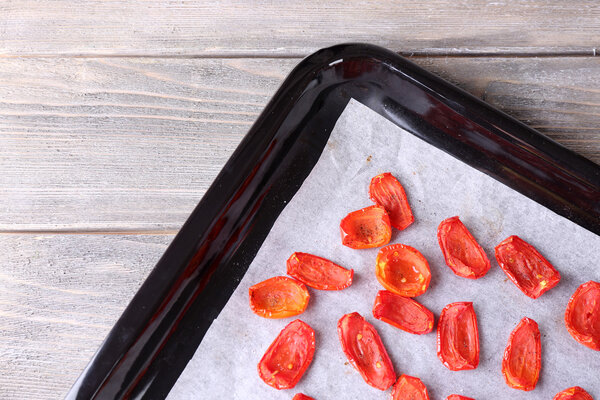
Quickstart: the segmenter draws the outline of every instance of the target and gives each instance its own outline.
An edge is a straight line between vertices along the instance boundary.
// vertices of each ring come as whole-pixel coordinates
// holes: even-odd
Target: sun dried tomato
[[[297,393],[293,398],[292,400],[315,400],[315,399],[302,393]]]
[[[502,372],[505,378],[507,385],[515,389],[526,391],[530,391],[534,389],[538,380],[541,367],[541,349],[540,332],[537,324],[534,320],[524,317],[510,335],[507,346],[504,353],[502,364]]]
[[[392,400],[429,400],[428,392],[425,386],[419,378],[414,377],[406,375],[401,375],[398,379],[393,388],[392,393]]]
[[[478,279],[485,275],[490,269],[490,262],[483,249],[457,216],[443,220],[438,227],[437,235],[439,244],[444,256],[446,263],[456,275],[471,279]]]
[[[311,287],[316,289],[327,290],[338,290],[346,288],[351,285],[353,278],[353,270],[349,270],[336,264],[329,260],[307,253],[296,252],[291,255],[287,261],[287,273],[298,280]]]
[[[455,371],[462,370],[475,369],[479,363],[479,339],[477,321],[476,315],[473,306],[471,302],[458,302],[447,305],[441,312],[438,323],[437,338],[437,354],[442,363],[449,369]]]
[[[361,249],[379,247],[389,243],[391,236],[391,227],[389,217],[384,208],[379,206],[375,205],[352,212],[342,219],[340,226],[342,244],[348,247],[356,249]]]
[[[475,399],[468,397],[460,395],[455,394],[451,394],[445,399],[448,400],[475,400]]]
[[[427,289],[431,279],[431,275],[428,262],[419,251],[409,246],[402,244],[395,244],[381,248],[376,259],[376,276],[379,282],[388,290],[399,295],[407,297],[415,297],[424,293]]]
[[[552,400],[593,400],[592,396],[588,393],[581,387],[576,386],[564,390],[557,394]]]
[[[258,365],[258,372],[261,379],[270,386],[278,389],[289,389],[294,387],[298,382],[312,361],[315,349],[315,334],[313,329],[309,325],[298,319],[293,321],[284,328],[269,347],[260,361]]]
[[[398,295],[386,290],[382,290],[378,292],[373,309],[373,316],[376,318],[392,325],[407,332],[415,334],[424,334],[428,333],[433,329],[434,317],[431,311],[421,304],[410,298]]]
[[[396,376],[391,361],[383,344],[375,328],[369,323],[358,313],[345,314],[338,322],[338,333],[343,351],[350,362],[368,384],[380,390],[387,390],[394,382]]]
[[[528,296],[535,299],[558,284],[560,280],[560,274],[534,247],[517,236],[510,236],[498,245],[495,249],[496,258],[500,266],[507,275],[519,289]]]
[[[274,319],[277,318],[284,318],[297,315],[304,312],[308,304],[310,296],[308,290],[304,284],[294,279],[283,276],[278,276],[266,280],[250,287],[249,290],[250,306],[253,312],[262,317]]]
[[[383,173],[372,178],[369,188],[369,194],[372,201],[381,206],[388,212],[391,224],[395,228],[401,231],[415,221],[404,189],[398,180],[390,173]]]
[[[579,286],[568,302],[565,314],[565,321],[567,329],[573,338],[580,343],[596,351],[600,351],[600,283],[594,281],[590,281]]]

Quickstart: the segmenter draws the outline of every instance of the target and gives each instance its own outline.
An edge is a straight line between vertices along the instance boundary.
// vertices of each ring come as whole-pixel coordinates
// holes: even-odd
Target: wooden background
[[[0,3],[0,281],[0,399],[50,399],[64,396],[170,241],[284,77],[305,56],[322,47],[349,41],[362,41],[386,46],[480,97],[591,160],[600,163],[600,23],[600,7],[596,1],[360,1],[294,2],[220,1],[51,1],[5,0]]]

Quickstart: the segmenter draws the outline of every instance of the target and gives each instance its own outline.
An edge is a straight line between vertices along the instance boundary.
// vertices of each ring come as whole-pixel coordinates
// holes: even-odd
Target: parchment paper
[[[582,386],[595,398],[600,398],[600,353],[578,344],[568,333],[564,324],[564,311],[569,298],[580,284],[590,280],[600,281],[600,237],[571,222],[405,131],[356,101],[351,101],[339,119],[317,164],[298,192],[279,217],[236,291],[209,330],[197,351],[169,395],[168,399],[291,399],[295,393],[302,392],[319,400],[358,399],[389,399],[390,391],[382,392],[367,385],[348,362],[341,349],[336,329],[337,321],[343,314],[358,311],[378,329],[397,372],[419,377],[427,385],[432,400],[443,399],[454,392],[478,399],[550,399],[559,391],[574,385]],[[368,197],[368,185],[372,177],[383,172],[392,172],[405,187],[416,221],[403,232],[394,231],[391,243],[404,243],[419,249],[429,262],[432,274],[431,285],[425,294],[416,298],[437,316],[446,304],[457,301],[472,301],[478,317],[480,340],[480,364],[476,370],[455,372],[447,370],[436,357],[436,333],[412,335],[373,318],[371,312],[376,292],[382,288],[374,276],[377,249],[355,250],[340,245],[339,221],[349,212],[372,204]],[[307,310],[298,317],[276,320],[263,319],[252,313],[248,304],[248,287],[275,275],[285,275],[287,258],[295,251],[313,253],[355,270],[355,280],[350,288],[340,291],[322,291],[310,289],[311,298]],[[282,328],[295,318],[300,318],[316,330],[316,351],[312,364],[294,389],[277,391],[260,380],[256,367],[263,354]],[[536,247],[561,273],[562,279],[558,286],[534,300],[527,297],[509,280],[495,261],[493,248],[501,241],[514,233]],[[501,373],[501,360],[510,332],[525,315],[539,324],[542,336],[542,373],[534,392],[524,392],[508,388]],[[485,277],[475,281],[455,276],[445,264],[436,237],[437,226],[444,218],[458,215],[486,251],[493,266]]]

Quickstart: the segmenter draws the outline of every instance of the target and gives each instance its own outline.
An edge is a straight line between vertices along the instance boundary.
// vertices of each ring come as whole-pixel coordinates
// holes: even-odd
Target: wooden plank
[[[553,139],[568,148],[583,155],[596,163],[600,163],[600,81],[593,76],[600,73],[600,58],[546,58],[505,59],[501,58],[469,59],[462,58],[446,59],[413,59],[421,66],[437,74]]]
[[[0,273],[0,330],[2,339],[0,355],[2,362],[0,377],[0,399],[53,399],[62,398],[86,365],[173,237],[168,235],[0,235],[0,252],[4,255]]]
[[[600,5],[594,1],[572,0],[490,2],[486,0],[466,1],[435,0],[423,2],[403,1],[367,2],[360,0],[333,0],[325,2],[262,2],[254,0],[205,1],[83,0],[57,0],[41,5],[35,0],[0,1],[0,54],[9,56],[52,55],[162,55],[181,56],[304,56],[320,48],[343,42],[369,42],[407,53],[436,54],[493,53],[566,53],[592,55],[597,47],[600,28]]]
[[[144,58],[76,59],[4,59],[0,61],[0,214],[0,231],[150,231],[175,232],[184,221],[284,77],[298,61],[294,59],[160,59]],[[589,57],[523,58],[419,58],[414,61],[437,73],[594,161],[600,161],[600,58]]]
[[[296,60],[230,60],[100,59],[96,60],[66,59],[4,59],[0,64],[0,169],[0,229],[83,230],[176,230],[189,214],[287,73],[296,64]]]

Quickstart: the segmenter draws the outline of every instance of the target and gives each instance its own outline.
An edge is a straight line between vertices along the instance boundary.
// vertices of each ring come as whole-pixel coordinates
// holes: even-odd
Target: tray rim
[[[124,356],[135,347],[135,339],[141,337],[139,332],[128,335],[128,344],[118,339],[125,328],[143,329],[151,327],[150,323],[160,310],[159,304],[151,304],[149,294],[158,288],[169,294],[172,286],[164,287],[189,271],[185,269],[197,253],[201,242],[211,238],[206,236],[214,226],[215,219],[228,199],[237,194],[246,181],[243,176],[237,176],[232,172],[240,168],[248,173],[261,163],[263,154],[254,154],[251,158],[246,158],[256,144],[265,142],[269,138],[259,137],[263,126],[273,121],[273,110],[286,111],[278,119],[279,127],[306,92],[308,86],[319,73],[331,67],[334,61],[361,57],[378,59],[382,64],[390,63],[395,69],[397,63],[403,67],[396,71],[410,79],[416,79],[419,84],[451,103],[460,97],[463,101],[454,104],[467,110],[474,105],[494,116],[505,125],[513,126],[521,135],[514,136],[537,148],[544,148],[544,153],[556,160],[570,172],[576,171],[574,175],[600,188],[600,166],[566,148],[497,109],[457,87],[426,71],[395,53],[373,45],[352,43],[338,45],[320,50],[305,58],[292,70],[234,152],[181,229],[161,259],[142,285],[100,347],[67,395],[66,399],[93,398],[104,398],[100,392],[114,376],[115,369],[123,366]],[[214,211],[212,221],[202,221],[199,214]],[[144,371],[135,371],[141,375],[128,383],[134,387],[139,383]],[[600,230],[600,222],[591,228],[575,222],[598,234]],[[178,263],[177,271],[167,270],[168,264]],[[207,265],[196,266],[203,272],[207,272]],[[552,210],[572,220],[573,216]],[[121,397],[131,394],[131,390],[126,390]],[[253,255],[248,261],[248,265],[252,262]],[[594,210],[599,217],[600,211]],[[600,203],[595,206],[600,210]]]

